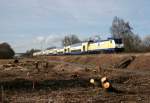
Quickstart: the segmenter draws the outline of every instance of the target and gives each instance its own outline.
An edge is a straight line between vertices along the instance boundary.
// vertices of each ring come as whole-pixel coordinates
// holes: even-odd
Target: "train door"
[[[112,48],[112,40],[109,41],[109,46],[107,47]]]
[[[86,42],[82,44],[81,51],[84,53],[88,51],[88,42]]]
[[[69,54],[70,50],[68,47],[68,52]]]
[[[113,47],[113,40],[109,40],[108,47],[109,52],[114,52]]]
[[[66,51],[68,50],[64,49],[64,53],[68,52]]]
[[[83,52],[87,51],[85,49],[85,44],[83,47]]]

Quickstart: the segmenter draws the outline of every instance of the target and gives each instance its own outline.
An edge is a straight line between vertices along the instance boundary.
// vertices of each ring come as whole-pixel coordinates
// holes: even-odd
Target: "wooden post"
[[[49,64],[48,66],[48,62],[46,62],[46,66],[44,67],[48,68]]]
[[[35,87],[35,81],[32,81],[32,89],[36,88]]]
[[[1,102],[4,103],[4,89],[2,84],[1,87]]]
[[[26,76],[28,77],[26,77],[29,81],[30,79],[30,72],[27,72]]]
[[[99,64],[98,71],[99,73],[103,72],[101,71],[102,69],[100,65]]]
[[[39,68],[39,62],[36,62],[35,64],[36,68],[38,71],[39,72],[40,71]]]

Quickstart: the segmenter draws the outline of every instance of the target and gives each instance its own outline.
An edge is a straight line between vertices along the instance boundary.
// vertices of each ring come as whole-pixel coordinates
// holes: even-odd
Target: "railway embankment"
[[[131,53],[129,54],[105,54],[83,55],[77,55],[69,56],[71,55],[63,56],[48,56],[47,59],[51,61],[63,62],[74,63],[86,65],[98,66],[107,67],[105,68],[110,67],[112,67],[119,64],[120,62],[125,60],[126,59],[131,59],[129,58],[134,57],[134,59],[128,64],[127,65],[124,69],[141,69],[150,70],[150,53],[142,53],[134,54],[136,53]]]

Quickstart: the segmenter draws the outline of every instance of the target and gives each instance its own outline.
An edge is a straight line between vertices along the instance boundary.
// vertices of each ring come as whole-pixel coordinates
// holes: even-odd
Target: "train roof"
[[[70,45],[70,47],[82,46],[81,45],[83,44],[81,43],[78,43]]]
[[[95,41],[92,43],[102,42],[110,40],[120,39],[122,38],[108,38],[108,39]]]
[[[92,41],[93,40],[89,41],[85,41],[80,43],[73,44],[69,46],[72,47],[81,46],[82,44],[83,43],[89,42],[93,43],[102,42],[115,39],[119,39],[117,38],[109,38],[104,40]]]
[[[64,47],[58,47],[55,49],[64,49]]]

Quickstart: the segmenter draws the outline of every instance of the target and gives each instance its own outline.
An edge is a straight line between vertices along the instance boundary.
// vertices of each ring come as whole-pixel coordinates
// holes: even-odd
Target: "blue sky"
[[[138,34],[142,37],[150,35],[150,25],[149,27],[150,21],[150,0],[0,0],[0,42],[9,42],[16,52],[24,52],[28,49],[35,48],[41,48],[41,44],[45,48],[51,46],[55,46],[53,45],[60,46],[61,44],[61,40],[65,35],[70,34],[77,34],[81,39],[85,39],[92,36],[100,34],[101,38],[106,38],[110,36],[110,31],[109,29],[111,25],[113,18],[117,16],[125,20],[125,21],[129,21],[134,30],[134,33]]]

